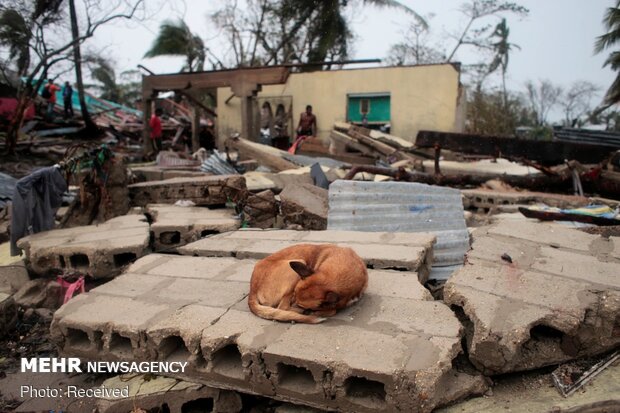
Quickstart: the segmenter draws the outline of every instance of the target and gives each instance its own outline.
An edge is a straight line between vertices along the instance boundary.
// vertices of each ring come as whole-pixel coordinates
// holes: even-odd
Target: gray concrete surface
[[[249,229],[220,234],[205,238],[180,248],[179,252],[184,255],[205,256],[234,256],[238,258],[259,259],[293,244],[304,243],[332,243],[353,248],[367,264],[368,268],[383,269],[401,269],[417,272],[421,283],[427,281],[433,259],[433,251],[432,247],[436,239],[434,235],[423,233],[398,233],[376,232],[342,231],[300,231],[284,230],[278,231]]]
[[[120,398],[99,398],[96,402],[99,413],[135,412],[135,408],[143,411],[164,411],[166,406],[170,413],[201,412],[226,413],[239,413],[242,407],[241,397],[236,392],[212,388],[196,383],[158,376],[154,378],[141,375],[135,375],[130,377],[116,376],[103,382],[101,386],[110,389],[127,389],[128,396]]]
[[[137,183],[129,186],[129,194],[132,204],[136,206],[143,206],[156,203],[173,204],[179,200],[190,200],[199,206],[222,205],[229,201],[237,202],[247,196],[245,180],[242,175],[220,175],[219,176],[187,177],[172,178],[166,180]]]
[[[601,353],[620,344],[620,257],[617,238],[606,238],[559,226],[532,222],[504,220],[490,227],[479,228],[474,231],[472,250],[468,253],[466,265],[453,275],[444,288],[444,301],[461,313],[467,329],[467,343],[470,360],[485,374],[495,374],[526,370],[559,363],[579,357]],[[500,257],[505,254],[511,257],[512,263]]]
[[[435,413],[495,413],[499,412],[518,413],[612,413],[620,411],[620,361],[609,367],[581,389],[567,398],[563,397],[553,385],[550,374],[530,373],[505,377],[497,381],[489,394],[462,402],[449,407],[438,409]]]
[[[327,226],[328,202],[328,191],[312,184],[288,184],[280,194],[281,206],[280,206],[285,225],[299,225],[303,228],[309,230],[325,230]]]
[[[153,219],[150,228],[153,238],[153,247],[155,251],[169,250],[195,241],[208,235],[235,230],[240,227],[240,221],[235,214],[234,210],[226,208],[212,209],[201,207],[185,207],[162,204],[152,204],[147,206],[146,213]]]
[[[58,344],[61,355],[81,357],[86,360],[169,360],[189,362],[189,369],[181,378],[222,389],[231,389],[320,408],[351,412],[403,411],[428,413],[437,406],[486,389],[486,383],[481,376],[469,376],[453,370],[452,361],[461,351],[462,326],[447,306],[433,300],[414,275],[404,272],[369,270],[369,289],[360,301],[320,325],[309,325],[280,323],[258,318],[249,311],[246,298],[249,290],[249,282],[255,261],[228,257],[212,258],[152,254],[137,261],[121,276],[85,294],[79,295],[56,312],[51,328],[52,338]]]
[[[94,278],[111,278],[118,274],[123,267],[148,253],[149,243],[149,225],[144,215],[128,215],[115,218],[98,225],[53,230],[39,233],[18,240],[18,246],[25,251],[26,265],[31,272],[41,275],[47,275],[52,271],[76,271]]]

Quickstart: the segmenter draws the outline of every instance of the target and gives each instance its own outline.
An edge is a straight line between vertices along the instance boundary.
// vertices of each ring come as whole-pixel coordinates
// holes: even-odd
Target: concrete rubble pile
[[[188,361],[190,367],[181,378],[218,388],[237,390],[324,409],[361,412],[388,411],[430,412],[433,408],[471,394],[480,394],[487,389],[487,381],[480,374],[468,375],[454,370],[452,362],[462,352],[461,343],[463,328],[449,307],[434,300],[419,281],[420,275],[414,271],[370,270],[368,291],[360,302],[321,325],[292,325],[260,319],[249,312],[246,299],[254,260],[243,257],[181,257],[153,254],[136,261],[124,274],[112,281],[72,300],[56,313],[52,326],[52,334],[63,356],[77,356],[95,360],[163,360]],[[411,255],[426,255],[435,239],[426,235],[426,242],[407,246]],[[351,234],[332,232],[331,238],[348,240]],[[273,231],[242,231],[231,234],[251,234],[281,233]],[[284,232],[289,244],[297,242],[291,231]],[[311,240],[324,236],[316,232],[308,232],[304,235]],[[377,233],[361,234],[357,238],[378,237]]]
[[[498,374],[532,369],[560,363],[577,358],[603,353],[620,345],[620,237],[606,238],[560,227],[550,227],[542,224],[507,221],[489,228],[479,229],[474,232],[472,250],[468,253],[466,265],[449,279],[444,289],[444,301],[460,314],[467,329],[467,345],[469,358],[479,370],[487,374]]]

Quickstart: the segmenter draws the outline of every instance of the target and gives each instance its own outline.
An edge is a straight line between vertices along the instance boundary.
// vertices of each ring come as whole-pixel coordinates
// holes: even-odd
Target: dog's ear
[[[313,273],[312,269],[307,266],[305,262],[301,261],[290,261],[289,264],[292,269],[302,278],[300,279],[304,279],[312,275]]]
[[[324,302],[331,304],[335,304],[340,300],[340,296],[337,293],[330,291],[325,295]]]

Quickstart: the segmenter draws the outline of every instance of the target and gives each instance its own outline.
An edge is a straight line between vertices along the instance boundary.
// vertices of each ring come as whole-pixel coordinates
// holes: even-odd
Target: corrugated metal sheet
[[[329,186],[329,198],[328,229],[367,231],[422,232],[433,232],[437,237],[434,253],[436,266],[450,266],[463,264],[465,254],[469,248],[469,236],[464,217],[460,191],[454,189],[415,183],[399,182],[370,182],[337,180]]]
[[[200,169],[204,172],[212,173],[218,175],[233,175],[238,174],[234,167],[228,163],[224,154],[219,152],[216,149],[202,164]]]
[[[607,146],[611,148],[620,149],[620,133],[615,132],[570,128],[562,128],[553,130],[554,139],[560,141]]]

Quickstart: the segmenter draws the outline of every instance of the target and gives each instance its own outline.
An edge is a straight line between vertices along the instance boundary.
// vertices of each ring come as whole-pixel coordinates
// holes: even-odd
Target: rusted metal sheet
[[[477,135],[431,131],[419,131],[416,140],[416,146],[423,148],[433,148],[437,145],[444,149],[470,154],[496,156],[496,157],[523,158],[549,165],[564,163],[565,160],[576,160],[582,163],[598,163],[609,157],[614,148],[608,146],[570,142],[548,141],[542,141],[509,137]]]

